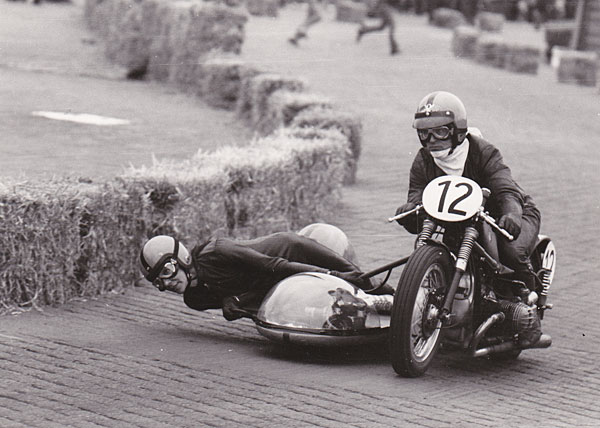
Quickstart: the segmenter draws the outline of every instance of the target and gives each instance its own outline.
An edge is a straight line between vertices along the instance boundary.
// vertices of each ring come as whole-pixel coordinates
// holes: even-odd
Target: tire
[[[433,245],[424,245],[415,250],[403,271],[395,294],[390,327],[390,356],[393,368],[397,374],[407,377],[417,377],[422,375],[426,372],[436,353],[441,341],[441,322],[436,316],[443,303],[445,293],[450,284],[453,269],[450,255],[445,248]]]

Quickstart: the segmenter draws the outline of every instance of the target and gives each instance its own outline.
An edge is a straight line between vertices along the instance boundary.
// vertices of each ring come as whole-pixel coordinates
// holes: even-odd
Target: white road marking
[[[131,122],[128,120],[108,117],[91,114],[81,113],[80,114],[59,112],[43,111],[34,111],[31,115],[56,120],[68,121],[85,124],[104,126],[125,125]]]

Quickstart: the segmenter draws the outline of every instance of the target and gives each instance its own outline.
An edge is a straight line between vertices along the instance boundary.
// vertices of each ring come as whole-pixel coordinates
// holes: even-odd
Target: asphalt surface
[[[298,48],[285,43],[303,17],[302,5],[286,7],[278,18],[251,18],[242,57],[260,67],[307,78],[315,92],[323,93],[364,118],[364,143],[357,184],[344,189],[344,204],[337,217],[327,220],[343,228],[354,243],[363,269],[371,269],[409,253],[413,238],[399,228],[384,221],[406,197],[408,170],[419,144],[410,125],[415,106],[426,93],[439,88],[457,93],[465,102],[471,123],[500,148],[517,181],[532,195],[543,213],[542,231],[553,238],[558,250],[558,268],[550,298],[556,307],[547,314],[542,328],[555,340],[550,349],[524,351],[516,362],[506,363],[467,359],[456,353],[440,353],[424,378],[406,379],[394,375],[384,346],[328,350],[299,350],[279,347],[260,337],[249,320],[226,322],[217,311],[196,312],[186,308],[179,297],[156,292],[149,287],[132,288],[124,295],[109,295],[0,318],[0,427],[268,427],[452,427],[600,427],[599,325],[596,319],[598,279],[599,193],[597,136],[600,132],[599,89],[556,83],[552,69],[543,65],[537,75],[521,75],[450,57],[450,31],[429,27],[424,18],[398,14],[397,36],[403,54],[389,58],[385,34],[365,36],[359,45],[354,40],[356,25],[333,22],[331,9]],[[127,82],[99,67],[102,73],[88,75],[47,67],[29,70],[24,61],[0,62],[3,91],[8,78],[25,94],[29,89],[17,79],[67,76],[75,86],[100,81],[120,86],[118,91],[107,93],[90,84],[85,95],[92,109],[99,93],[111,102],[103,105],[121,105],[135,91],[142,101],[155,98],[156,85]],[[74,30],[79,7],[43,4],[36,12],[56,14],[45,24],[73,30],[80,41],[86,29]],[[507,37],[542,44],[542,35],[527,26],[515,23],[504,30]],[[22,13],[33,4],[1,4],[2,12]],[[17,142],[27,131],[8,127]],[[62,90],[43,79],[47,93]],[[72,65],[76,54],[61,59]],[[182,98],[165,96],[165,104]],[[104,114],[120,117],[107,107]],[[46,46],[39,55],[53,51]],[[77,132],[90,136],[84,127]],[[149,119],[141,108],[140,117]]]

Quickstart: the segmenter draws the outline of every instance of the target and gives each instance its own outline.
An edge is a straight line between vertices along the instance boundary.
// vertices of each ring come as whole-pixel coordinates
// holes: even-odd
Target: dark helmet
[[[453,129],[452,138],[452,147],[453,149],[464,141],[467,133],[467,117],[466,110],[462,102],[458,97],[451,93],[443,91],[436,91],[429,94],[422,99],[415,114],[412,126],[416,129],[430,129],[446,125]],[[422,144],[426,143],[422,140]]]
[[[155,281],[166,263],[173,260],[186,271],[187,275],[192,263],[191,253],[175,238],[165,235],[160,235],[152,238],[145,243],[140,253],[141,270],[147,280],[151,282]]]

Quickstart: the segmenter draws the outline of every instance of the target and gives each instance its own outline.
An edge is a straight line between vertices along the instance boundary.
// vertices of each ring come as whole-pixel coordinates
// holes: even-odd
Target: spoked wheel
[[[435,356],[441,340],[441,322],[438,317],[443,301],[445,293],[449,285],[452,266],[451,259],[448,251],[441,247],[432,245],[424,245],[416,250],[411,256],[401,276],[395,295],[391,318],[390,355],[393,367],[397,374],[408,377],[418,377],[425,373]]]

